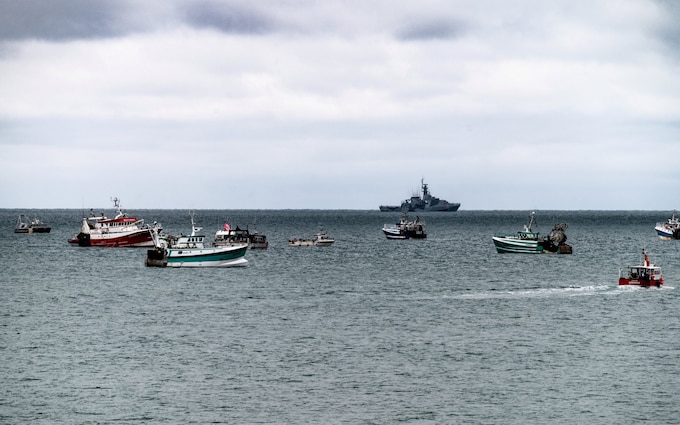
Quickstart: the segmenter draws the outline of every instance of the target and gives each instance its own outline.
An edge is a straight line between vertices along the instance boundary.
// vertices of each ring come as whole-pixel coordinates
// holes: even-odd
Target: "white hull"
[[[234,267],[247,266],[248,262],[245,258],[241,257],[241,258],[227,260],[209,261],[202,261],[194,262],[196,261],[186,262],[168,262],[167,267],[180,268],[186,268],[209,267]]]
[[[662,225],[658,225],[655,229],[658,235],[661,240],[671,240],[675,239],[675,233],[678,229],[667,228],[666,226]]]
[[[493,236],[492,238],[498,253],[522,253],[535,254],[543,252],[543,247],[539,245],[537,240],[525,240],[512,237],[503,237]]]
[[[402,232],[398,229],[394,227],[390,227],[384,226],[383,231],[387,239],[401,240],[406,239],[408,238],[407,234]]]
[[[227,247],[218,247],[206,248],[202,247],[194,248],[173,248],[167,250],[167,267],[226,267],[243,266],[248,263],[244,256],[248,247],[244,244],[238,244]]]

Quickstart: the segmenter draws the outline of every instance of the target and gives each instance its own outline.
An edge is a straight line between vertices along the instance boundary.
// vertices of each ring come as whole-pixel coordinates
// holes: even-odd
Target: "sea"
[[[248,267],[184,269],[144,267],[145,248],[87,248],[70,246],[66,240],[79,232],[82,210],[0,210],[0,342],[0,424],[665,424],[680,423],[680,241],[661,241],[653,227],[670,216],[670,211],[536,211],[539,232],[548,233],[556,223],[565,223],[573,255],[497,254],[491,239],[496,232],[516,233],[528,221],[529,211],[466,211],[418,214],[429,232],[426,240],[387,240],[381,230],[384,224],[398,222],[400,214],[363,210],[194,210],[195,220],[209,239],[224,223],[265,233],[270,243],[268,250],[247,252]],[[619,268],[641,263],[643,248],[663,270],[666,284],[659,288],[618,287]],[[168,234],[190,232],[189,210],[129,210],[130,215],[161,223]],[[13,229],[20,213],[36,216],[53,227],[50,234],[14,234]],[[293,237],[310,237],[323,228],[337,241],[330,247],[289,247],[286,242]]]

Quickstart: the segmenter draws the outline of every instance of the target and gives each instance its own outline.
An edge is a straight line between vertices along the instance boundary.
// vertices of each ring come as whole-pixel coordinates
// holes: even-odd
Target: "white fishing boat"
[[[382,229],[387,239],[395,239],[399,240],[408,239],[425,239],[427,236],[424,225],[418,215],[414,221],[409,221],[405,213],[397,224],[385,224]]]
[[[656,224],[655,229],[660,239],[667,240],[680,239],[680,219],[676,217],[676,212],[674,209],[672,215],[666,222],[661,222]]]
[[[182,235],[178,237],[160,237],[157,232],[152,232],[156,248],[147,251],[146,266],[167,267],[226,267],[245,266],[248,262],[244,257],[248,248],[247,243],[233,243],[220,246],[206,247],[204,244],[205,236],[198,233],[203,229],[195,226],[193,215],[191,215],[192,230],[190,235]]]
[[[152,230],[159,234],[162,230],[162,226],[155,221],[152,225],[144,224],[144,219],[139,219],[135,217],[129,217],[128,214],[123,212],[118,198],[113,198],[112,201],[116,210],[116,214],[114,218],[108,218],[102,213],[98,216],[91,210],[90,217],[83,217],[82,219],[80,232],[67,241],[73,245],[84,246],[117,247],[150,247],[155,245],[151,234]]]

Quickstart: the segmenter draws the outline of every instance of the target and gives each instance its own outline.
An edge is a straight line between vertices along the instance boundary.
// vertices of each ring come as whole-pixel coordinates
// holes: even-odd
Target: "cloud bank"
[[[672,2],[517,2],[428,1],[415,4],[349,1],[308,2],[166,1],[0,1],[0,207],[56,207],[105,206],[110,196],[120,196],[130,208],[339,208],[370,209],[408,197],[424,176],[437,196],[463,203],[463,209],[673,209],[677,200],[663,196],[650,203],[630,204],[629,193],[654,188],[663,194],[677,191],[680,173],[654,161],[656,154],[671,158],[680,155],[680,104],[678,7]],[[641,160],[654,170],[639,176]],[[147,182],[163,182],[148,191]]]

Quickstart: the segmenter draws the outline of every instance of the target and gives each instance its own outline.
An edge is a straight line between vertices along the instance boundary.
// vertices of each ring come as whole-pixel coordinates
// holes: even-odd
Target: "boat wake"
[[[511,290],[490,290],[486,291],[460,295],[450,297],[457,299],[499,299],[522,298],[545,298],[567,296],[587,296],[610,292],[618,288],[611,285],[601,285],[573,286],[546,288],[535,288]]]
[[[618,295],[635,291],[647,291],[651,290],[662,291],[675,289],[674,287],[666,286],[659,288],[648,288],[625,286],[614,286],[610,284],[602,284],[598,285],[592,285],[580,286],[574,285],[561,287],[547,288],[534,288],[510,290],[487,290],[479,292],[451,295],[445,298],[466,300],[485,299],[502,299],[525,298],[540,298],[563,297],[582,296],[605,295]]]

